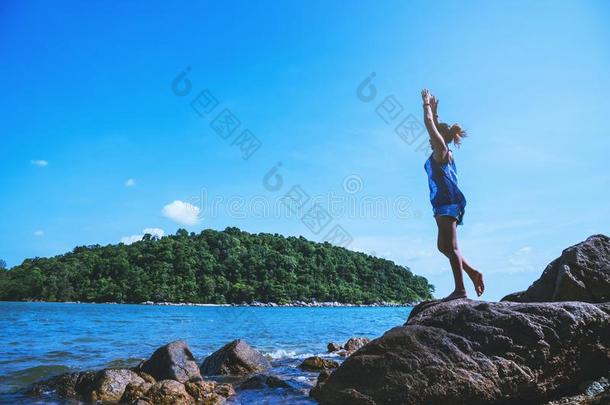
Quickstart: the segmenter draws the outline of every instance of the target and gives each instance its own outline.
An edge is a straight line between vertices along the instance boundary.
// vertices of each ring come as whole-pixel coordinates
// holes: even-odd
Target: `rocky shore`
[[[257,301],[226,304],[188,303],[174,302],[162,302],[146,301],[137,304],[142,305],[175,306],[204,307],[413,307],[419,304],[419,301],[407,302],[402,303],[381,301],[367,304],[357,303],[343,303],[335,301],[329,301],[319,302],[313,299],[307,301],[297,300],[286,303],[264,302]],[[66,301],[65,304],[82,304],[88,302],[74,301]],[[115,302],[104,302],[100,304],[114,304],[119,305],[123,303]],[[28,302],[46,302],[34,300]]]
[[[583,242],[567,249],[547,267],[540,278],[526,291],[508,295],[501,303],[461,299],[450,301],[435,300],[421,303],[413,309],[404,325],[394,327],[376,339],[354,337],[343,343],[328,342],[328,354],[307,357],[294,367],[318,378],[308,395],[323,405],[373,405],[534,404],[557,405],[567,404],[600,405],[610,403],[610,248],[610,237],[596,234]],[[165,404],[222,404],[240,391],[264,388],[302,390],[292,381],[273,374],[270,359],[241,339],[236,339],[211,354],[198,365],[186,341],[175,341],[157,349],[150,358],[131,368],[113,368],[64,374],[35,385],[29,393],[37,397],[52,392],[56,396],[87,402],[124,403],[140,405]]]
[[[280,304],[273,302],[264,302],[254,301],[247,303],[245,302],[237,304],[208,304],[186,303],[153,302],[151,301],[142,302],[141,305],[154,305],[177,306],[214,306],[247,307],[410,307],[419,304],[419,302],[408,302],[402,303],[386,302],[384,301],[367,304],[347,303],[341,303],[336,301],[326,302],[319,302],[313,299],[308,301],[296,300],[289,303],[284,303]]]
[[[541,278],[525,292],[508,295],[503,302],[488,302],[463,299],[445,302],[433,301],[420,304],[414,308],[405,324],[394,328],[360,348],[331,373],[323,373],[309,394],[323,404],[338,405],[423,404],[610,404],[608,377],[610,373],[610,282],[610,237],[596,235],[563,251],[562,255],[548,266]]]
[[[27,393],[34,400],[51,397],[71,401],[91,403],[147,405],[212,405],[223,404],[239,391],[267,388],[279,388],[295,391],[301,390],[292,380],[273,375],[270,359],[251,346],[242,338],[230,342],[205,358],[201,364],[197,363],[187,342],[183,340],[171,342],[159,348],[146,360],[132,368],[109,368],[62,374],[35,384]],[[316,355],[305,358],[297,368],[309,373],[326,372],[339,366],[337,361]],[[328,343],[328,353],[336,352],[340,357],[347,357],[370,341],[366,338],[354,337],[342,344]]]

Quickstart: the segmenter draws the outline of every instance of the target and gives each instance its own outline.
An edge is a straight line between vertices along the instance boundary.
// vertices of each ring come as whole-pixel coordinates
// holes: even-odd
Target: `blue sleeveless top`
[[[451,205],[455,205],[459,207],[463,210],[466,204],[465,197],[458,187],[457,176],[457,171],[452,154],[447,163],[440,163],[434,160],[432,153],[424,165],[428,177],[430,192],[430,199],[435,212],[442,206]]]

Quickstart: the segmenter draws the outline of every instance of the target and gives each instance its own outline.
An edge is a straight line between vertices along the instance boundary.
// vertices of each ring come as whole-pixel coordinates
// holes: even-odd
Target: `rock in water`
[[[121,399],[128,384],[139,385],[143,384],[146,382],[133,371],[128,369],[106,369],[99,372],[96,376],[94,384],[93,393],[96,400],[104,402],[117,402]]]
[[[390,330],[346,359],[341,366],[312,390],[310,394],[322,404],[342,405],[419,404],[537,404],[569,393],[581,383],[607,373],[610,368],[610,303],[596,304],[570,302],[558,303],[492,303],[467,300],[422,303],[413,310],[407,323]]]
[[[353,337],[348,340],[343,346],[343,348],[349,352],[358,350],[360,348],[366,344],[370,342],[370,339],[365,337]]]
[[[251,347],[245,340],[238,339],[229,343],[206,358],[201,366],[201,372],[206,375],[240,375],[263,371],[270,368],[271,364],[267,358],[259,352]]]
[[[144,372],[149,374],[157,380],[166,380],[170,379],[178,381],[182,383],[189,381],[197,381],[202,379],[199,368],[191,351],[187,343],[183,340],[179,340],[170,343],[157,349],[149,359],[142,364],[140,368]]]
[[[311,356],[304,359],[302,363],[299,366],[300,368],[305,370],[316,371],[333,368],[336,368],[340,365],[336,361],[322,358],[319,356]]]
[[[195,401],[193,397],[190,396],[186,390],[185,385],[175,380],[163,380],[154,384],[148,391],[146,397],[152,405],[194,405]]]
[[[259,389],[268,387],[273,388],[291,388],[291,386],[285,381],[277,377],[263,374],[258,374],[251,377],[247,380],[240,384],[239,389]]]
[[[338,351],[342,349],[342,345],[339,344],[334,342],[329,342],[327,345],[327,350],[329,353]]]
[[[573,301],[580,301],[597,303],[610,301],[610,237],[603,235],[595,235],[590,237],[585,241],[564,250],[561,256],[549,264],[539,279],[532,284],[526,291],[511,294],[504,297],[501,301],[528,302]]]
[[[210,405],[220,403],[224,403],[226,397],[236,394],[231,384],[220,384],[214,381],[201,381],[193,382],[188,382],[184,384],[186,390],[195,400],[197,404]]]

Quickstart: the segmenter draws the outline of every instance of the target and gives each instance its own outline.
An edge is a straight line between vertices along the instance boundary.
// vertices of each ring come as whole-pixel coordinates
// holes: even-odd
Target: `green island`
[[[296,300],[336,301],[340,303],[368,304],[379,302],[405,303],[429,299],[435,288],[423,277],[415,275],[407,268],[388,260],[324,243],[316,243],[301,237],[285,237],[281,235],[264,233],[252,234],[230,226],[223,231],[207,229],[198,234],[179,229],[176,234],[157,238],[147,234],[142,240],[129,245],[122,244],[82,246],[74,248],[72,252],[54,257],[27,259],[11,269],[0,269],[0,300],[22,301],[26,300],[137,303],[148,301],[161,302],[224,304],[258,301],[284,304]]]

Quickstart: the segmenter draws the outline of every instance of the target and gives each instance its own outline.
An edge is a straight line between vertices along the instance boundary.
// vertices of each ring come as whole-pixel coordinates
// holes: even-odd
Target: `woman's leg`
[[[477,294],[477,296],[481,296],[485,289],[482,273],[473,268],[467,261],[463,255],[462,257],[462,263],[464,271],[468,274],[469,277],[472,281],[474,285],[475,291]]]
[[[447,216],[437,216],[436,220],[438,228],[438,248],[443,254],[449,258],[454,278],[455,286],[455,291],[445,298],[446,299],[464,298],[467,296],[463,281],[462,271],[463,267],[461,254],[458,247],[457,240],[456,225],[457,221],[455,218]]]

